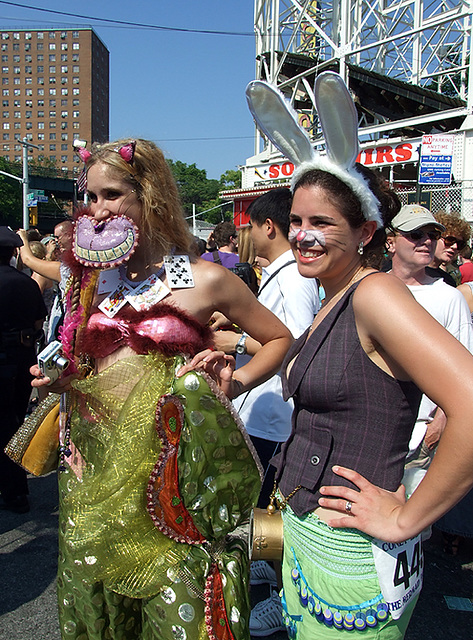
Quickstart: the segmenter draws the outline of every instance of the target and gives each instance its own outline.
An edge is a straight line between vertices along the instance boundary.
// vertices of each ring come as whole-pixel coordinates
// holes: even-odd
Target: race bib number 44
[[[393,619],[399,619],[407,606],[420,592],[422,587],[423,571],[423,555],[421,535],[401,543],[389,543],[373,538],[372,545],[374,560],[382,593]]]

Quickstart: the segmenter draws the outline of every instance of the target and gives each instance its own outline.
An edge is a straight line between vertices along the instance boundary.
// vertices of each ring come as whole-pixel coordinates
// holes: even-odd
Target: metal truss
[[[473,113],[473,89],[468,95],[468,76],[473,77],[473,62],[470,55],[473,8],[472,0],[255,0],[256,78],[268,80],[279,87],[305,119],[305,124],[313,137],[317,138],[317,122],[314,116],[313,80],[317,74],[328,68],[337,68],[348,84],[351,65],[426,89],[430,89],[449,98],[464,100],[464,107],[457,101],[451,110],[442,111],[442,118],[456,117]],[[360,134],[363,138],[363,125],[369,125],[366,131],[369,137],[383,137],[384,122],[387,128],[388,118],[378,117],[365,123],[361,115]],[[257,133],[255,153],[260,150],[261,141]],[[428,115],[417,115],[420,124]],[[396,122],[397,128],[403,124]]]

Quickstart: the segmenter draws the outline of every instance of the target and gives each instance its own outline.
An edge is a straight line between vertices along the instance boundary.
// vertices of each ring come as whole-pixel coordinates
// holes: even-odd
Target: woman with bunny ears
[[[284,396],[294,398],[293,432],[275,460],[277,484],[275,499],[282,511],[284,526],[283,615],[291,638],[336,638],[348,630],[368,638],[402,639],[422,584],[422,554],[420,532],[454,505],[472,487],[473,438],[469,416],[473,415],[473,357],[418,304],[404,285],[393,276],[376,271],[377,261],[384,245],[385,229],[401,206],[397,197],[370,171],[354,163],[358,154],[356,110],[341,77],[329,71],[317,77],[315,91],[317,109],[326,142],[326,157],[317,155],[282,97],[273,87],[261,82],[250,83],[246,95],[258,126],[297,167],[294,176],[290,237],[301,275],[320,279],[327,296],[311,327],[293,345],[282,364]],[[422,391],[443,408],[449,420],[434,460],[423,482],[407,501],[401,483],[407,450]]]

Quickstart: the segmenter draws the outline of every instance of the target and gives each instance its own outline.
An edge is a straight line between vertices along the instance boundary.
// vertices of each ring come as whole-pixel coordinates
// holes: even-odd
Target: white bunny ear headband
[[[251,81],[247,87],[246,94],[249,107],[258,127],[272,142],[296,167],[291,183],[291,189],[308,170],[319,169],[334,175],[347,185],[359,199],[366,220],[375,221],[378,228],[383,226],[378,200],[371,191],[366,180],[356,169],[355,162],[359,152],[357,117],[355,106],[346,86],[341,77],[333,72],[324,72],[316,78],[314,94],[316,106],[326,144],[326,156],[322,156],[314,149],[306,132],[297,122],[297,114],[292,108],[278,89],[264,81]]]

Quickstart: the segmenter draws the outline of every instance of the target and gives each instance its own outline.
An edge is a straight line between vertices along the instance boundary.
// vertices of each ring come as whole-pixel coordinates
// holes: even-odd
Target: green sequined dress
[[[238,536],[236,531],[247,519],[260,491],[260,468],[251,445],[236,414],[207,378],[194,372],[177,379],[174,372],[182,365],[182,358],[152,354],[127,357],[94,376],[76,382],[69,398],[69,419],[66,437],[70,453],[60,475],[60,547],[58,585],[61,632],[64,640],[152,640],[242,640],[249,638],[248,551],[245,536]]]

